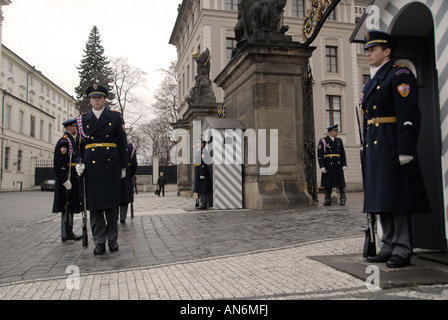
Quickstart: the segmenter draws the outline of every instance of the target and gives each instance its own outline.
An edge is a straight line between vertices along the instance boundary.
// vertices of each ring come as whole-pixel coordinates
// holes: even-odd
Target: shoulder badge
[[[404,69],[401,69],[394,74],[397,76],[401,74],[410,74],[410,71],[408,69],[402,68]]]
[[[406,83],[403,83],[397,87],[397,89],[400,95],[405,98],[409,95],[410,91],[410,85]]]

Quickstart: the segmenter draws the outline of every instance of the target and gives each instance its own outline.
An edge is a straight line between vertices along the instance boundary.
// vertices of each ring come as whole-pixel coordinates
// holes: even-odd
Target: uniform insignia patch
[[[407,97],[409,95],[410,91],[410,85],[405,83],[402,84],[397,87],[397,89],[398,91],[402,97]]]
[[[394,74],[397,76],[401,74],[410,74],[410,71],[406,69],[402,69],[398,71]]]
[[[67,152],[67,148],[65,147],[61,147],[61,149],[60,150],[63,155],[65,155]]]

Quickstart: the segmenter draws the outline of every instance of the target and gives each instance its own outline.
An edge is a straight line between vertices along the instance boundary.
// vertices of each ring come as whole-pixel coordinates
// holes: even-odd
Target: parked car
[[[55,189],[55,180],[45,180],[41,185],[41,191],[54,191]]]

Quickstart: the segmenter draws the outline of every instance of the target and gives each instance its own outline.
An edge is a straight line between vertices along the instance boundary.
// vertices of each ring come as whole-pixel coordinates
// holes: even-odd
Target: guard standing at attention
[[[345,182],[344,171],[346,170],[347,166],[345,150],[343,144],[342,139],[337,138],[338,132],[338,124],[327,127],[328,135],[320,140],[318,146],[318,160],[320,169],[322,173],[321,180],[321,187],[325,187],[325,199],[323,205],[326,206],[331,206],[331,198],[332,188],[338,188],[340,195],[340,205],[344,206],[346,202]]]
[[[90,213],[90,223],[95,247],[93,254],[98,255],[104,253],[107,239],[110,252],[118,251],[118,245],[117,241],[118,235],[117,216],[116,209],[120,206],[121,186],[121,181],[125,176],[128,165],[127,153],[126,149],[127,145],[125,126],[121,113],[113,111],[106,107],[108,92],[104,86],[95,84],[87,88],[86,93],[90,100],[92,108],[89,112],[79,115],[77,119],[78,133],[81,139],[80,148],[80,156],[81,162],[76,165],[77,175],[84,175],[85,179],[86,206]]]
[[[367,257],[367,261],[378,263],[386,262],[386,266],[390,268],[409,266],[413,248],[412,221],[412,213],[424,213],[430,211],[429,204],[417,156],[417,143],[421,119],[421,115],[418,103],[418,87],[416,79],[412,72],[405,66],[397,65],[391,59],[398,42],[392,35],[379,31],[370,31],[365,37],[367,55],[371,70],[370,78],[363,87],[360,104],[363,112],[364,152],[364,174],[365,184],[364,213],[370,213],[379,214],[383,233],[382,240],[382,246],[378,255]]]
[[[78,179],[75,168],[78,155],[76,152],[75,139],[77,132],[76,119],[71,119],[63,122],[65,132],[56,144],[54,154],[54,167],[56,179],[53,208],[52,211],[54,213],[61,212],[61,239],[64,243],[67,240],[80,240],[83,236],[78,236],[73,233],[73,213],[80,213]]]
[[[199,203],[196,209],[207,209],[208,205],[208,198],[209,194],[213,192],[213,189],[210,172],[207,164],[210,163],[210,160],[208,152],[205,147],[207,142],[202,140],[201,139],[199,148],[198,148],[194,158],[195,171],[194,182],[194,188],[193,192],[198,194],[198,199]]]
[[[135,146],[132,144],[128,144],[127,146],[128,166],[126,171],[126,175],[124,179],[122,179],[121,186],[121,203],[119,209],[119,215],[120,223],[123,224],[126,222],[127,215],[129,204],[134,202],[134,195],[133,178],[136,172],[138,164],[135,150]]]

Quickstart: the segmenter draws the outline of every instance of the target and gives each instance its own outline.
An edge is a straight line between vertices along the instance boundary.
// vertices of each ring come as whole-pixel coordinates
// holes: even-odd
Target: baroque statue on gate
[[[195,83],[185,101],[190,105],[203,105],[217,102],[213,91],[212,84],[210,77],[211,63],[210,65],[211,55],[208,47],[204,52],[200,54],[195,50],[192,52],[193,57],[197,64],[197,74],[195,77]]]

